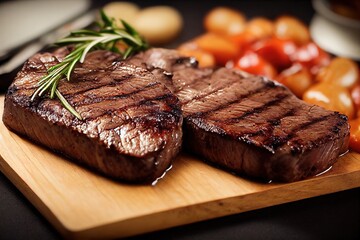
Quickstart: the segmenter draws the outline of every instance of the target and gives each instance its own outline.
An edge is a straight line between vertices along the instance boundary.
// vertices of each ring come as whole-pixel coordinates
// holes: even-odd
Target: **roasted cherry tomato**
[[[360,152],[360,118],[357,118],[350,121],[349,120],[350,128],[350,138],[349,145],[350,149],[351,149],[357,152]]]
[[[296,46],[293,42],[285,40],[281,40],[277,38],[270,38],[266,39],[256,42],[253,46],[253,50],[263,58],[269,62],[279,70],[285,69],[291,66],[292,62],[290,56],[293,55],[296,50]]]
[[[327,82],[338,85],[348,88],[353,88],[351,87],[355,86],[358,81],[359,77],[359,72],[357,64],[353,61],[349,59],[345,58],[337,57],[332,60],[329,65],[321,70],[317,76],[316,80],[323,82]]]
[[[330,58],[329,54],[324,51],[320,48],[313,42],[310,42],[298,48],[295,52],[291,57],[292,61],[300,63],[305,66],[310,70],[313,75],[316,75],[322,67],[327,66],[330,62]]]
[[[355,110],[354,106],[349,90],[344,87],[332,84],[326,82],[322,82],[314,85],[305,92],[303,96],[303,100],[311,104],[315,104],[329,110],[337,111],[346,115],[351,119],[353,119],[355,114]]]
[[[312,77],[308,69],[301,65],[302,64],[296,63],[298,64],[295,64],[289,68],[281,72],[275,79],[276,80],[284,85],[290,89],[298,98],[302,98],[302,97],[304,93],[312,84]]]
[[[271,79],[273,79],[276,75],[276,71],[274,67],[268,62],[260,56],[252,51],[248,51],[238,59],[235,62],[233,67],[253,74],[258,75],[265,76]]]

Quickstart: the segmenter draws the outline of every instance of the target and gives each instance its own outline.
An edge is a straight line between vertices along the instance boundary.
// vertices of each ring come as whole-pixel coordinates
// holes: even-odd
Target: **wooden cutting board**
[[[360,155],[352,152],[345,155],[327,172],[317,177],[289,184],[261,183],[245,179],[204,164],[201,160],[184,154],[179,157],[175,162],[172,169],[155,186],[129,185],[113,181],[93,173],[61,157],[18,136],[7,129],[1,121],[0,126],[0,139],[1,143],[0,154],[0,169],[35,206],[65,237],[74,238],[111,238],[129,236],[172,227],[227,215],[266,207],[353,188],[360,186]],[[4,96],[0,96],[0,114],[2,117]]]

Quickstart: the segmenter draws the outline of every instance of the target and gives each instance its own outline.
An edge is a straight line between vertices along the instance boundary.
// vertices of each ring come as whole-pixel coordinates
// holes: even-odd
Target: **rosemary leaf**
[[[56,91],[57,91],[57,87],[59,79],[57,79],[52,85],[50,94],[50,98],[53,99]]]
[[[81,56],[77,56],[72,62],[71,61],[66,74],[66,79],[70,81],[70,77],[73,70],[77,62],[80,60]]]
[[[107,38],[104,37],[100,37],[102,38],[99,38],[91,42],[89,42],[83,51],[80,58],[79,62],[82,63],[83,63],[88,52],[95,46],[102,42]]]
[[[71,32],[69,36],[59,40],[55,43],[61,46],[72,44],[74,45],[73,51],[64,57],[63,61],[49,68],[47,74],[40,79],[37,85],[38,87],[31,96],[32,101],[36,98],[48,93],[50,98],[57,97],[66,109],[79,119],[82,119],[80,115],[67,101],[57,88],[59,83],[62,79],[66,79],[70,81],[71,74],[78,62],[83,63],[88,53],[95,49],[101,49],[115,52],[121,54],[124,59],[138,52],[148,48],[147,42],[143,40],[133,27],[124,21],[120,20],[125,28],[122,29],[118,28],[110,18],[101,10],[100,15],[103,22],[97,24],[101,27],[97,31],[84,29]],[[123,42],[127,48],[122,52],[116,47],[118,42]]]
[[[56,89],[55,91],[56,95],[62,103],[65,108],[76,117],[80,120],[82,120],[82,118],[78,112],[73,108],[63,96],[60,92],[60,91]]]

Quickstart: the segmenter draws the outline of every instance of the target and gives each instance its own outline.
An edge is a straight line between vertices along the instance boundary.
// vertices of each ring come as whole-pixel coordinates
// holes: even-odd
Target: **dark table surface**
[[[360,188],[349,190],[294,202],[229,216],[165,230],[134,237],[130,239],[271,239],[360,239]],[[217,5],[225,5],[241,10],[249,18],[257,16],[265,16],[273,19],[282,14],[291,14],[301,19],[309,25],[314,12],[310,1],[265,1],[230,1],[225,0],[221,1],[167,1],[166,5],[171,5],[180,10],[185,18],[184,29],[179,39],[169,47],[190,39],[203,31],[202,18],[208,10]],[[4,175],[0,172],[0,239],[61,239],[60,235],[50,224],[15,187]],[[134,1],[143,7],[154,5],[164,4],[164,1]],[[94,2],[94,7],[102,6],[106,1]]]

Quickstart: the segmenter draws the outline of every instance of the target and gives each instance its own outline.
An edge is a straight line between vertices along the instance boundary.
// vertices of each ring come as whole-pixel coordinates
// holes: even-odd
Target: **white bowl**
[[[325,0],[313,0],[312,2],[316,13],[311,22],[310,27],[310,32],[313,39],[320,47],[329,52],[335,55],[350,58],[360,62],[360,21],[358,20],[345,17],[334,12],[330,9],[330,5],[329,1]]]

